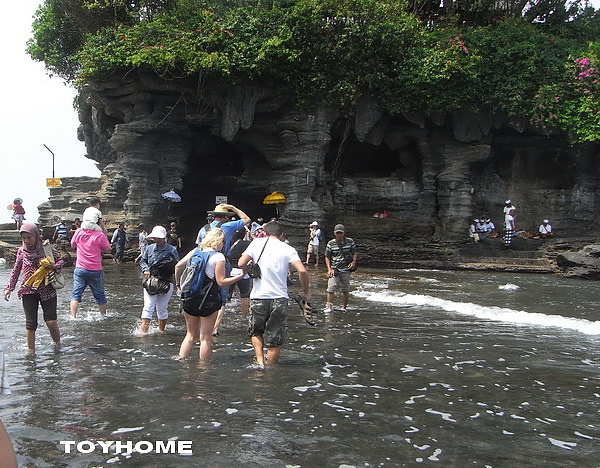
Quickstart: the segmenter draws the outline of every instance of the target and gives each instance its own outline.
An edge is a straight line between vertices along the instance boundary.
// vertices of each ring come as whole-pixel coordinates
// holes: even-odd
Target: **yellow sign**
[[[46,185],[49,189],[50,188],[60,187],[62,183],[60,178],[47,178],[46,181]]]

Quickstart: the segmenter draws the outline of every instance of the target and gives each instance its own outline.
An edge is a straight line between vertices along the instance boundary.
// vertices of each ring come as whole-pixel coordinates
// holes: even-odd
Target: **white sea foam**
[[[504,285],[498,286],[498,289],[503,290],[515,290],[519,289],[519,286],[517,285],[508,283]]]
[[[130,432],[134,432],[139,431],[144,429],[143,425],[142,427],[121,428],[120,428],[112,432],[111,434],[121,434]]]
[[[427,295],[393,293],[389,292],[356,292],[356,294],[371,301],[389,304],[400,307],[405,307],[406,305],[435,307],[447,311],[469,316],[473,316],[481,319],[513,323],[521,325],[530,325],[562,328],[572,330],[589,335],[600,335],[600,321],[593,321],[557,315],[551,315],[491,306],[484,306],[468,302],[461,302],[442,299]]]
[[[577,443],[563,441],[549,437],[548,436],[548,441],[552,444],[558,447],[569,450],[572,450],[572,448],[577,447]]]

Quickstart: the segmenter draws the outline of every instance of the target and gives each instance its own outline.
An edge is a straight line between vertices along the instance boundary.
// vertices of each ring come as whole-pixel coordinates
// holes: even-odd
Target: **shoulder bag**
[[[66,280],[64,275],[61,268],[61,270],[54,270],[49,273],[48,278],[48,284],[52,286],[56,290],[64,288],[66,284]],[[43,246],[47,257],[50,257],[54,262],[55,259],[50,245],[47,244]]]
[[[256,262],[254,262],[250,261],[247,265],[247,273],[250,278],[256,279],[260,279],[261,277],[261,270],[259,265],[258,262],[262,256],[269,239],[267,239]]]

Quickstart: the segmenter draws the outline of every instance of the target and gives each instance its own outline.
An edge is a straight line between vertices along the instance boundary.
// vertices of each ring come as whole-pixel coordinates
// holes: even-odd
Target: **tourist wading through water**
[[[329,280],[327,286],[327,303],[324,312],[332,312],[335,289],[340,289],[342,296],[342,309],[344,312],[347,308],[349,299],[350,277],[352,272],[356,270],[357,254],[357,248],[355,242],[350,238],[345,236],[345,227],[341,224],[337,224],[334,228],[334,232],[335,238],[328,242],[325,251],[325,260]]]
[[[175,266],[179,259],[179,255],[176,247],[166,242],[167,232],[163,226],[155,226],[147,239],[155,242],[144,250],[140,260],[140,268],[144,277],[144,285],[143,289],[144,303],[141,318],[141,332],[147,334],[155,309],[158,321],[158,330],[160,334],[164,333],[169,314],[168,309],[169,302],[174,290],[173,277]]]
[[[192,250],[178,262],[175,268],[175,279],[177,288],[181,288],[181,281],[184,270],[194,255],[204,255],[203,272],[196,272],[204,275],[204,282],[199,286],[206,286],[206,295],[198,301],[189,301],[189,308],[184,302],[183,307],[187,330],[186,336],[180,345],[179,358],[184,359],[189,355],[196,341],[200,338],[199,358],[204,359],[209,358],[212,352],[212,344],[213,328],[219,311],[222,305],[222,299],[221,288],[233,285],[237,281],[243,278],[243,273],[233,277],[226,277],[225,256],[220,251],[223,247],[225,240],[225,234],[222,229],[215,227],[209,230],[197,248]]]
[[[297,270],[302,289],[303,298],[308,304],[312,298],[309,289],[309,275],[296,250],[281,240],[284,234],[281,224],[276,221],[271,221],[264,225],[266,237],[253,240],[238,262],[238,266],[246,272],[250,261],[260,266],[260,277],[254,276],[250,298],[250,322],[248,331],[255,353],[256,364],[261,367],[277,363],[285,337],[287,326],[288,292],[287,285],[289,266]],[[265,356],[264,346],[268,348]]]
[[[4,291],[4,297],[7,302],[18,281],[19,277],[23,272],[23,280],[18,292],[18,296],[22,301],[26,319],[26,335],[29,353],[35,353],[35,336],[38,325],[38,306],[42,307],[44,319],[57,348],[60,348],[60,334],[57,322],[57,292],[47,281],[47,275],[54,271],[61,269],[64,262],[58,252],[52,248],[53,260],[48,257],[43,245],[38,227],[30,222],[20,226],[20,234],[22,241],[22,245],[17,251],[16,259],[9,278],[8,283]]]

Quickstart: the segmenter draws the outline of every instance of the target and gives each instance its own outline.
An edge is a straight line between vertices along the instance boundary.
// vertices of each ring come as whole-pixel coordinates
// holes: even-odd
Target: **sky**
[[[48,146],[54,153],[55,177],[90,176],[100,177],[100,173],[93,161],[86,158],[85,145],[77,139],[78,117],[72,105],[76,92],[58,77],[49,77],[42,63],[34,62],[25,51],[27,41],[31,36],[33,16],[41,0],[20,0],[16,2],[4,2],[0,10],[0,34],[4,65],[0,77],[0,88],[2,92],[0,115],[0,155],[2,160],[0,172],[0,223],[11,222],[12,211],[6,210],[15,198],[22,198],[27,221],[36,222],[38,217],[37,206],[49,199],[49,190],[46,186],[46,178],[52,177],[52,155],[43,145]]]
[[[40,0],[20,0],[16,2],[4,2],[0,8],[0,34],[4,66],[0,78],[0,87],[3,91],[0,114],[0,155],[2,159],[0,189],[0,223],[10,223],[12,211],[5,209],[17,197],[23,199],[27,221],[36,222],[38,217],[37,206],[49,199],[49,190],[46,186],[46,179],[53,176],[53,159],[54,159],[54,177],[92,176],[99,177],[100,173],[92,160],[85,158],[85,145],[77,139],[77,129],[79,125],[77,114],[72,105],[76,92],[58,77],[49,77],[42,63],[34,62],[25,51],[27,41],[31,36],[31,24]],[[600,8],[600,0],[592,0],[591,5]],[[48,146],[55,156],[46,149],[44,145]]]

